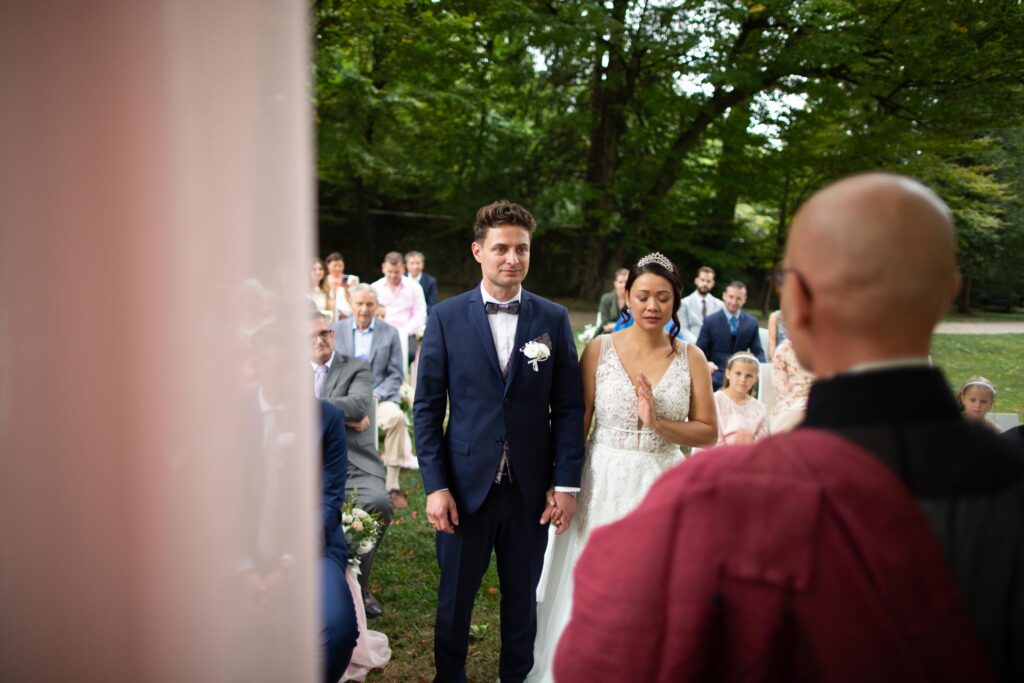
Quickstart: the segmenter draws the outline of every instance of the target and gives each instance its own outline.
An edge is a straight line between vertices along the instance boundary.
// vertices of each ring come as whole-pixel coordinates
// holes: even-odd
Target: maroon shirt
[[[724,447],[701,453],[665,474],[635,513],[593,533],[576,569],[573,614],[557,649],[554,678],[561,683],[617,681],[745,680],[866,681],[989,681],[993,675],[975,636],[958,588],[924,515],[893,473],[860,447],[822,431],[804,429],[746,446]]]

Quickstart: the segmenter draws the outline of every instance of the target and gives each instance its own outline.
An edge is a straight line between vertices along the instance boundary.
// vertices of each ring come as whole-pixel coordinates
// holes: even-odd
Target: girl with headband
[[[984,377],[977,375],[968,379],[957,394],[957,404],[962,413],[967,419],[979,422],[999,432],[999,427],[989,420],[987,416],[994,406],[997,391],[994,385]]]
[[[723,387],[714,394],[718,420],[719,431],[718,444],[738,444],[749,443],[768,435],[767,411],[765,405],[755,397],[759,376],[759,360],[748,352],[739,352],[730,357],[725,369]]]

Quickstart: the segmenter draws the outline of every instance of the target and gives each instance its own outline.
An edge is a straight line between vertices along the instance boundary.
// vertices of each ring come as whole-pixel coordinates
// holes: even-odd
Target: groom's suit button
[[[502,446],[504,442],[505,441],[501,438],[497,438],[499,439],[496,439],[496,444],[500,446]]]

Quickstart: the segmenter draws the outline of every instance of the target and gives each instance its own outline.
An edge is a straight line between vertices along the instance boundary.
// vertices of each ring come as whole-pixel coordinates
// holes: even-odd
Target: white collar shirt
[[[519,316],[503,312],[487,315],[487,317],[501,371],[506,372],[513,350]],[[484,304],[490,303],[505,304],[521,301],[522,288],[517,292],[515,296],[507,301],[500,301],[489,295],[481,282],[480,289]]]

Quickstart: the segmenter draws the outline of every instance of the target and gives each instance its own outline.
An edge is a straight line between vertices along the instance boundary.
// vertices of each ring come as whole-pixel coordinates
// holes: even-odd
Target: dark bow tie
[[[518,301],[514,301],[504,304],[500,304],[492,302],[486,302],[485,307],[487,314],[496,314],[500,312],[504,312],[513,315],[518,315],[520,305]]]

